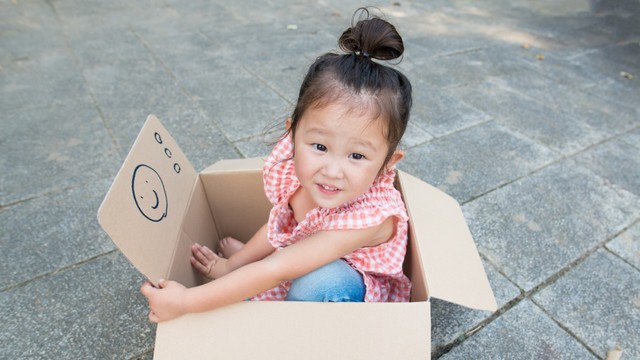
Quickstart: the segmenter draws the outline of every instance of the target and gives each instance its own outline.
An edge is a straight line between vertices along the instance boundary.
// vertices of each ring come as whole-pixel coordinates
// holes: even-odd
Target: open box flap
[[[410,228],[413,238],[417,240],[419,255],[424,271],[427,288],[430,296],[472,308],[493,311],[497,310],[497,305],[474,242],[459,205],[456,200],[434,187],[402,171],[398,171],[398,177],[410,219]]]
[[[159,279],[168,277],[184,216],[198,174],[182,152],[175,141],[155,116],[150,114],[98,211],[98,221],[116,245],[136,268],[155,284]]]
[[[157,328],[154,355],[154,360],[173,359],[258,359],[266,358],[318,360],[334,359],[428,359],[430,352],[430,307],[428,302],[414,303],[366,303],[272,302],[256,302],[246,301],[203,313],[188,314],[173,320],[159,323]]]
[[[268,220],[268,215],[272,207],[265,194],[263,185],[262,170],[264,160],[260,158],[222,160],[202,171],[200,176],[209,200],[209,205],[219,233],[219,237],[230,236],[245,242],[249,240]]]

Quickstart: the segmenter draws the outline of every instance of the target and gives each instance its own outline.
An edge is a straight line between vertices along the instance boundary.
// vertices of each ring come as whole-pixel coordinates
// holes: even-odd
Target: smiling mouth
[[[156,201],[155,205],[151,207],[153,210],[154,208],[154,210],[158,208],[159,204],[159,198],[157,193],[154,189],[153,192],[155,196]]]
[[[342,190],[338,188],[337,188],[322,184],[318,184],[319,189],[324,193],[330,194],[334,194]]]

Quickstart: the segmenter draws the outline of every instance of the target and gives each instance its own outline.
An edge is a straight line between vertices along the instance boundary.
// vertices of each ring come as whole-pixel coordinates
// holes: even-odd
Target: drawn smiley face
[[[157,172],[152,168],[144,164],[140,164],[134,170],[132,178],[132,191],[135,202],[140,212],[149,220],[157,223],[167,216],[168,201],[166,192],[163,181]]]

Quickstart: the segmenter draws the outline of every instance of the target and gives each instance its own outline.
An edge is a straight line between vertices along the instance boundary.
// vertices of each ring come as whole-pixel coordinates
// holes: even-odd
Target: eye
[[[349,156],[353,159],[356,160],[360,160],[365,158],[365,156],[361,154],[357,153],[353,153]]]
[[[322,152],[326,152],[327,150],[326,146],[323,146],[325,145],[314,143],[316,144],[312,144],[312,145],[314,149]]]

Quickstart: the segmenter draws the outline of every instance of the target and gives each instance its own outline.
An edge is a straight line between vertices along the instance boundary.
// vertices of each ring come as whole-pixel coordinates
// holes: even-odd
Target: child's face
[[[321,108],[311,108],[306,111],[300,120],[295,133],[295,154],[294,158],[296,174],[302,186],[314,200],[317,206],[325,208],[334,208],[365,193],[371,185],[378,174],[385,160],[388,150],[388,143],[383,132],[384,121],[372,120],[369,114],[363,113],[358,108],[350,112],[348,107],[338,103],[325,106]],[[392,166],[402,158],[402,152],[396,151],[386,166]]]

